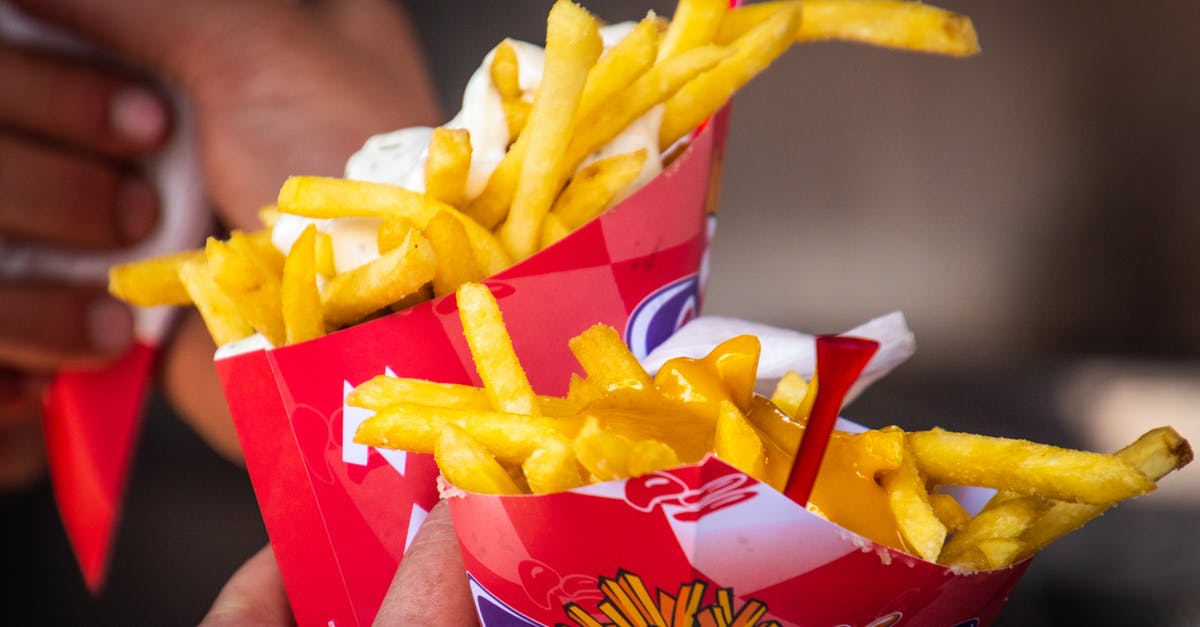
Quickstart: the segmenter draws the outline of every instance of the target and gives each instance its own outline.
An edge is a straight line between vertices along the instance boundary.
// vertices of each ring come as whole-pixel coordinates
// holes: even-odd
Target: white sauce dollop
[[[484,58],[465,87],[462,110],[444,126],[465,129],[470,133],[472,160],[466,187],[468,199],[481,193],[492,172],[505,154],[511,141],[499,94],[490,79],[490,68],[495,52],[494,48]],[[362,148],[348,159],[345,170],[346,179],[394,184],[419,192],[424,192],[424,170],[432,129],[428,127],[412,127],[374,136],[367,140]],[[332,237],[335,269],[339,274],[379,258],[376,238],[380,223],[379,219],[347,218],[321,220],[281,214],[272,231],[272,242],[285,255],[307,225],[314,224]],[[663,109],[659,105],[637,120],[611,142],[589,157],[584,166],[596,160],[645,148],[647,156],[639,177],[613,199],[612,205],[619,202],[659,174],[663,169],[657,144]],[[522,97],[531,103],[541,80],[545,57],[543,47],[507,38],[517,55]],[[602,27],[600,31],[606,50],[630,32],[636,23],[625,22]]]

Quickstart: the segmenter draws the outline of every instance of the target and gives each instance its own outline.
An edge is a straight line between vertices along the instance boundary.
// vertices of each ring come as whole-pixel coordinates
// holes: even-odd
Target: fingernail
[[[151,232],[158,220],[157,199],[153,190],[145,181],[137,178],[126,178],[120,182],[116,195],[116,221],[123,243],[133,243],[139,241]]]
[[[92,302],[87,313],[87,320],[89,339],[93,348],[105,353],[114,354],[123,350],[131,343],[133,336],[133,325],[132,314],[125,305],[113,299],[107,297],[103,297]]]
[[[142,87],[130,86],[117,91],[113,97],[110,109],[110,122],[115,133],[129,141],[141,145],[149,145],[157,142],[165,132],[167,121],[167,114],[161,99],[152,92]]]

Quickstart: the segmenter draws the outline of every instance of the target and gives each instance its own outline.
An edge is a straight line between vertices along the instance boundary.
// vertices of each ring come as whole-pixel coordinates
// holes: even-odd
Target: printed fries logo
[[[563,606],[563,611],[573,624],[558,623],[558,627],[596,627],[618,625],[649,625],[664,627],[780,627],[781,623],[775,620],[762,620],[768,611],[767,604],[753,598],[738,604],[732,588],[715,588],[708,604],[702,605],[710,584],[699,579],[681,585],[674,595],[660,589],[652,596],[640,576],[621,569],[614,578],[599,577],[599,586],[604,598],[595,606],[600,617],[586,611],[579,604],[569,603]]]
[[[742,503],[754,497],[756,493],[753,487],[758,482],[730,467],[729,472],[698,486],[688,485],[685,479],[679,475],[662,471],[629,479],[625,484],[625,499],[630,506],[640,511],[650,512],[659,507],[673,510],[671,516],[680,522],[694,522],[713,512]]]

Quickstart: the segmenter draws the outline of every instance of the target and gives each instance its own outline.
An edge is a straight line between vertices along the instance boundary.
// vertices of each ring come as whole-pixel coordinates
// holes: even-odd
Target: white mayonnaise
[[[465,129],[470,133],[472,157],[466,188],[468,198],[479,195],[492,172],[505,154],[511,141],[499,93],[491,81],[490,69],[495,52],[494,48],[485,56],[464,90],[462,109],[444,126]],[[428,127],[412,127],[371,137],[347,162],[345,172],[346,179],[394,184],[419,192],[424,192],[424,170],[432,129]],[[272,230],[272,243],[286,254],[307,224],[314,224],[332,237],[336,272],[341,273],[379,258],[376,237],[380,222],[376,219],[344,218],[320,220],[282,214]],[[663,113],[659,105],[637,120],[611,142],[589,157],[583,165],[605,157],[646,148],[647,157],[640,176],[617,196],[612,204],[622,200],[659,174],[662,168],[658,145],[658,134]],[[522,97],[531,103],[541,80],[545,58],[544,49],[534,44],[506,39],[516,53]],[[606,50],[634,29],[634,21],[604,26],[600,31]]]

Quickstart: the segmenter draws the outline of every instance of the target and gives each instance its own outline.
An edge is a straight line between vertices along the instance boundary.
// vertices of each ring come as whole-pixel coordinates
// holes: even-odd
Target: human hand
[[[379,626],[404,625],[478,625],[448,505],[442,502],[432,509],[415,536],[389,588],[374,624]],[[294,624],[274,554],[269,545],[249,560],[226,584],[203,622],[201,627],[215,627],[250,624],[268,627]]]
[[[161,145],[168,131],[168,114],[158,95],[121,72],[13,43],[0,42],[0,73],[11,88],[0,101],[0,215],[0,245],[40,245],[85,252],[114,250],[133,244],[149,233],[157,222],[158,204],[149,184],[137,174],[134,164]],[[107,295],[102,286],[38,280],[10,274],[0,277],[0,392],[0,491],[27,485],[41,475],[44,459],[39,418],[40,400],[51,372],[62,367],[97,365],[120,354],[132,340],[132,319],[127,308]]]
[[[65,28],[157,75],[184,94],[193,109],[206,188],[220,216],[233,228],[258,229],[257,209],[272,202],[288,174],[340,175],[345,159],[373,133],[435,121],[439,114],[421,54],[403,13],[390,0],[314,0],[307,2],[220,0],[122,0],[100,3],[89,0],[13,0],[30,14]],[[233,458],[241,456],[211,361],[213,347],[194,312],[184,322],[165,362],[165,382],[176,407],[215,448]]]

